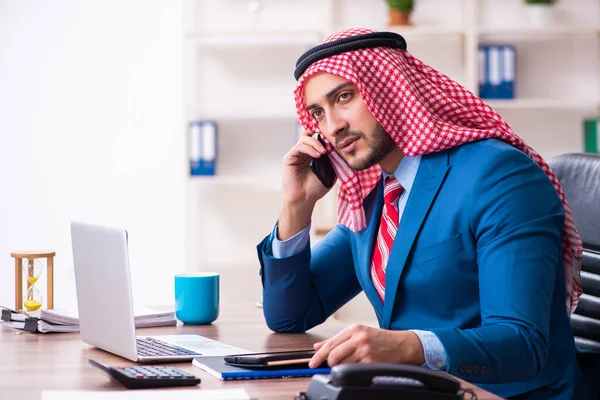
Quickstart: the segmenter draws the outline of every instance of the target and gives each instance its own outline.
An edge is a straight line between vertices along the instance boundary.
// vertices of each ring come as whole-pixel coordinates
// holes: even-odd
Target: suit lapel
[[[397,234],[390,255],[386,269],[386,288],[382,328],[389,329],[398,286],[403,270],[413,244],[423,222],[450,168],[448,161],[448,152],[441,152],[423,156],[398,228]]]

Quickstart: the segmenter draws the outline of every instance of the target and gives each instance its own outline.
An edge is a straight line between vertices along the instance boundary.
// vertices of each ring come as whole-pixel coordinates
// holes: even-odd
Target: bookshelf
[[[546,158],[583,149],[581,124],[584,118],[597,115],[600,110],[600,0],[559,0],[555,7],[556,22],[546,27],[531,27],[522,0],[417,0],[412,19],[414,26],[391,28],[387,26],[387,9],[384,0],[371,0],[367,8],[363,0],[305,0],[301,2],[282,0],[230,0],[224,1],[184,0],[184,59],[185,117],[187,121],[210,118],[219,125],[218,140],[217,175],[213,177],[190,177],[186,202],[186,250],[187,268],[192,271],[228,268],[232,265],[256,265],[251,274],[258,272],[255,246],[271,229],[278,215],[280,202],[280,165],[282,157],[296,141],[295,111],[292,94],[295,84],[293,70],[297,56],[332,32],[351,27],[367,27],[398,32],[406,38],[409,51],[417,57],[452,77],[476,94],[478,90],[477,50],[480,44],[512,44],[517,52],[516,98],[512,100],[487,100],[523,138]],[[331,193],[319,205],[313,220],[313,236],[315,240],[335,224],[335,193]]]

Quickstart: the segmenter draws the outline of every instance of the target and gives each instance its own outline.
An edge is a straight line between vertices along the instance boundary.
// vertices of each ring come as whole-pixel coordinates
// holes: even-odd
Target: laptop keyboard
[[[174,356],[197,355],[202,355],[199,353],[170,344],[154,338],[136,338],[138,355],[150,357],[155,356]]]

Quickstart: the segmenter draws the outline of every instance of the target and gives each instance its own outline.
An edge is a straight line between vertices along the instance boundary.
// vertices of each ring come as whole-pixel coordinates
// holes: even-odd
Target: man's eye
[[[314,119],[317,119],[321,117],[322,115],[322,110],[316,110],[312,112],[311,115]]]
[[[344,92],[340,94],[338,98],[339,101],[346,101],[350,99],[352,95],[350,92]]]

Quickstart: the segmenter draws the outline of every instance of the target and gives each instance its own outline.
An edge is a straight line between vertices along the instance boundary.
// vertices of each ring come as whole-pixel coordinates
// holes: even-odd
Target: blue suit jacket
[[[448,372],[504,397],[527,393],[526,398],[569,399],[574,397],[581,386],[573,338],[566,310],[562,254],[563,206],[548,177],[530,158],[510,145],[490,139],[423,156],[391,252],[387,267],[385,303],[380,300],[370,279],[370,265],[374,241],[383,203],[382,183],[364,201],[368,224],[364,230],[354,233],[340,224],[314,246],[292,257],[275,260],[271,255],[269,236],[259,244],[258,251],[262,269],[264,315],[269,328],[278,332],[303,332],[321,323],[363,289],[373,306],[381,328],[394,330],[419,329],[432,331],[439,337],[449,357]]]

